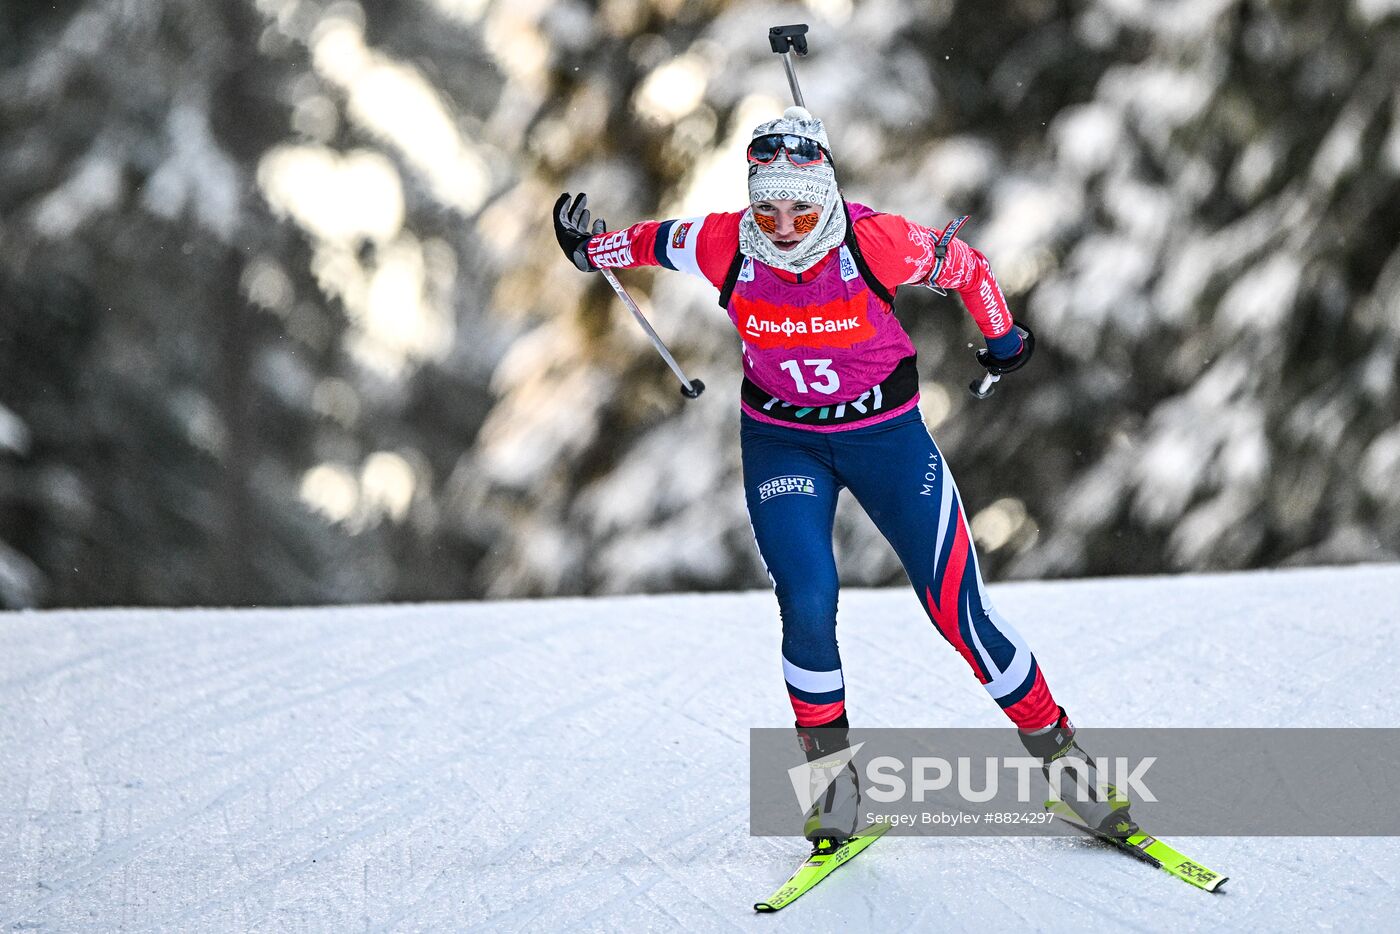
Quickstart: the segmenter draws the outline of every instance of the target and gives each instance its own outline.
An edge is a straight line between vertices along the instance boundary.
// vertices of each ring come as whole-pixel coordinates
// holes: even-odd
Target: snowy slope
[[[264,611],[127,611],[0,614],[0,930],[626,930],[680,928],[715,930],[1075,930],[1110,926],[1162,931],[1320,927],[1383,929],[1400,909],[1400,843],[1391,839],[1186,839],[1173,841],[1233,879],[1214,897],[1084,839],[889,838],[780,915],[755,917],[749,905],[783,878],[804,850],[800,840],[747,837],[747,728],[788,724],[772,595],[752,594]],[[1375,673],[1400,655],[1400,565],[1231,575],[996,585],[992,596],[1035,648],[1058,696],[1084,726],[1393,726],[1400,687]],[[1002,717],[903,589],[843,594],[841,639],[853,721],[864,726],[998,726]]]

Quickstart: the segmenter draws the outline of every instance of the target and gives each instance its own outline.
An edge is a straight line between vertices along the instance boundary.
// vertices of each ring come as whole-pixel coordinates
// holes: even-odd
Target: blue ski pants
[[[746,500],[757,546],[776,592],[782,624],[782,661],[786,685],[799,727],[821,726],[845,713],[845,684],[836,635],[839,584],[832,539],[837,496],[848,489],[895,551],[924,610],[940,634],[960,654],[993,699],[1020,729],[1036,730],[1055,722],[1059,712],[1035,658],[1018,633],[995,611],[986,595],[963,506],[945,461],[923,423],[918,407],[880,424],[836,432],[820,432],[769,424],[741,415],[741,444]]]

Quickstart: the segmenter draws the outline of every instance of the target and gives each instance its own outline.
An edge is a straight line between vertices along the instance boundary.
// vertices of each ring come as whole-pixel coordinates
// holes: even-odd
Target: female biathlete
[[[1044,761],[1066,760],[1056,774],[1098,787],[1091,760],[1074,741],[1075,731],[1022,637],[991,607],[957,488],[920,415],[914,345],[892,313],[894,293],[903,284],[956,290],[986,339],[979,359],[991,373],[1007,373],[1024,365],[1034,348],[1031,332],[1015,323],[984,256],[955,237],[960,220],[940,231],[842,199],[823,123],[799,106],[755,128],[748,151],[748,210],[637,224],[615,232],[590,219],[585,194],[560,196],[553,213],[557,238],[565,254],[581,271],[658,265],[711,282],[742,340],[741,444],[746,500],[759,552],[774,585],[781,613],[783,670],[802,747],[811,762],[847,747],[844,680],[836,636],[838,580],[831,539],[838,492],[848,488],[895,550],[929,618],[1016,726],[1028,751]],[[854,769],[846,769],[809,813],[805,831],[817,851],[838,845],[855,832],[859,795]],[[1137,831],[1120,796],[1082,802],[1062,794],[1088,826],[1120,836]]]

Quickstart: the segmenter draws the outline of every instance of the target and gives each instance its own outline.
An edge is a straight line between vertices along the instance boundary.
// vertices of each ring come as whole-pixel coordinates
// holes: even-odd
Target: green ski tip
[[[890,829],[890,823],[876,823],[865,828],[829,853],[813,853],[777,891],[767,899],[754,904],[754,910],[760,912],[775,912],[786,906],[812,888],[829,874],[859,853]]]
[[[1139,832],[1126,837],[1115,837],[1085,826],[1068,806],[1061,801],[1046,802],[1046,807],[1067,823],[1079,830],[1111,844],[1117,848],[1146,862],[1192,885],[1209,892],[1217,892],[1230,878],[1207,868],[1182,854],[1166,843],[1146,833]]]

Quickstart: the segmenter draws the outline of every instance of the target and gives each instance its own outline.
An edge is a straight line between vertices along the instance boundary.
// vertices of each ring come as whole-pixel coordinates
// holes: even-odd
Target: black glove
[[[606,230],[606,224],[601,218],[594,222],[590,230],[590,213],[587,209],[587,195],[581,192],[569,205],[570,195],[566,192],[561,195],[554,207],[554,224],[557,239],[564,253],[579,270],[587,272],[596,271],[587,254],[587,241],[593,236]]]
[[[1005,358],[994,356],[989,349],[981,349],[977,351],[976,356],[979,364],[992,374],[1000,376],[1018,370],[1026,364],[1032,355],[1035,344],[1034,334],[1025,326],[1018,324],[1013,326],[1022,339],[1021,346],[1017,353]]]

